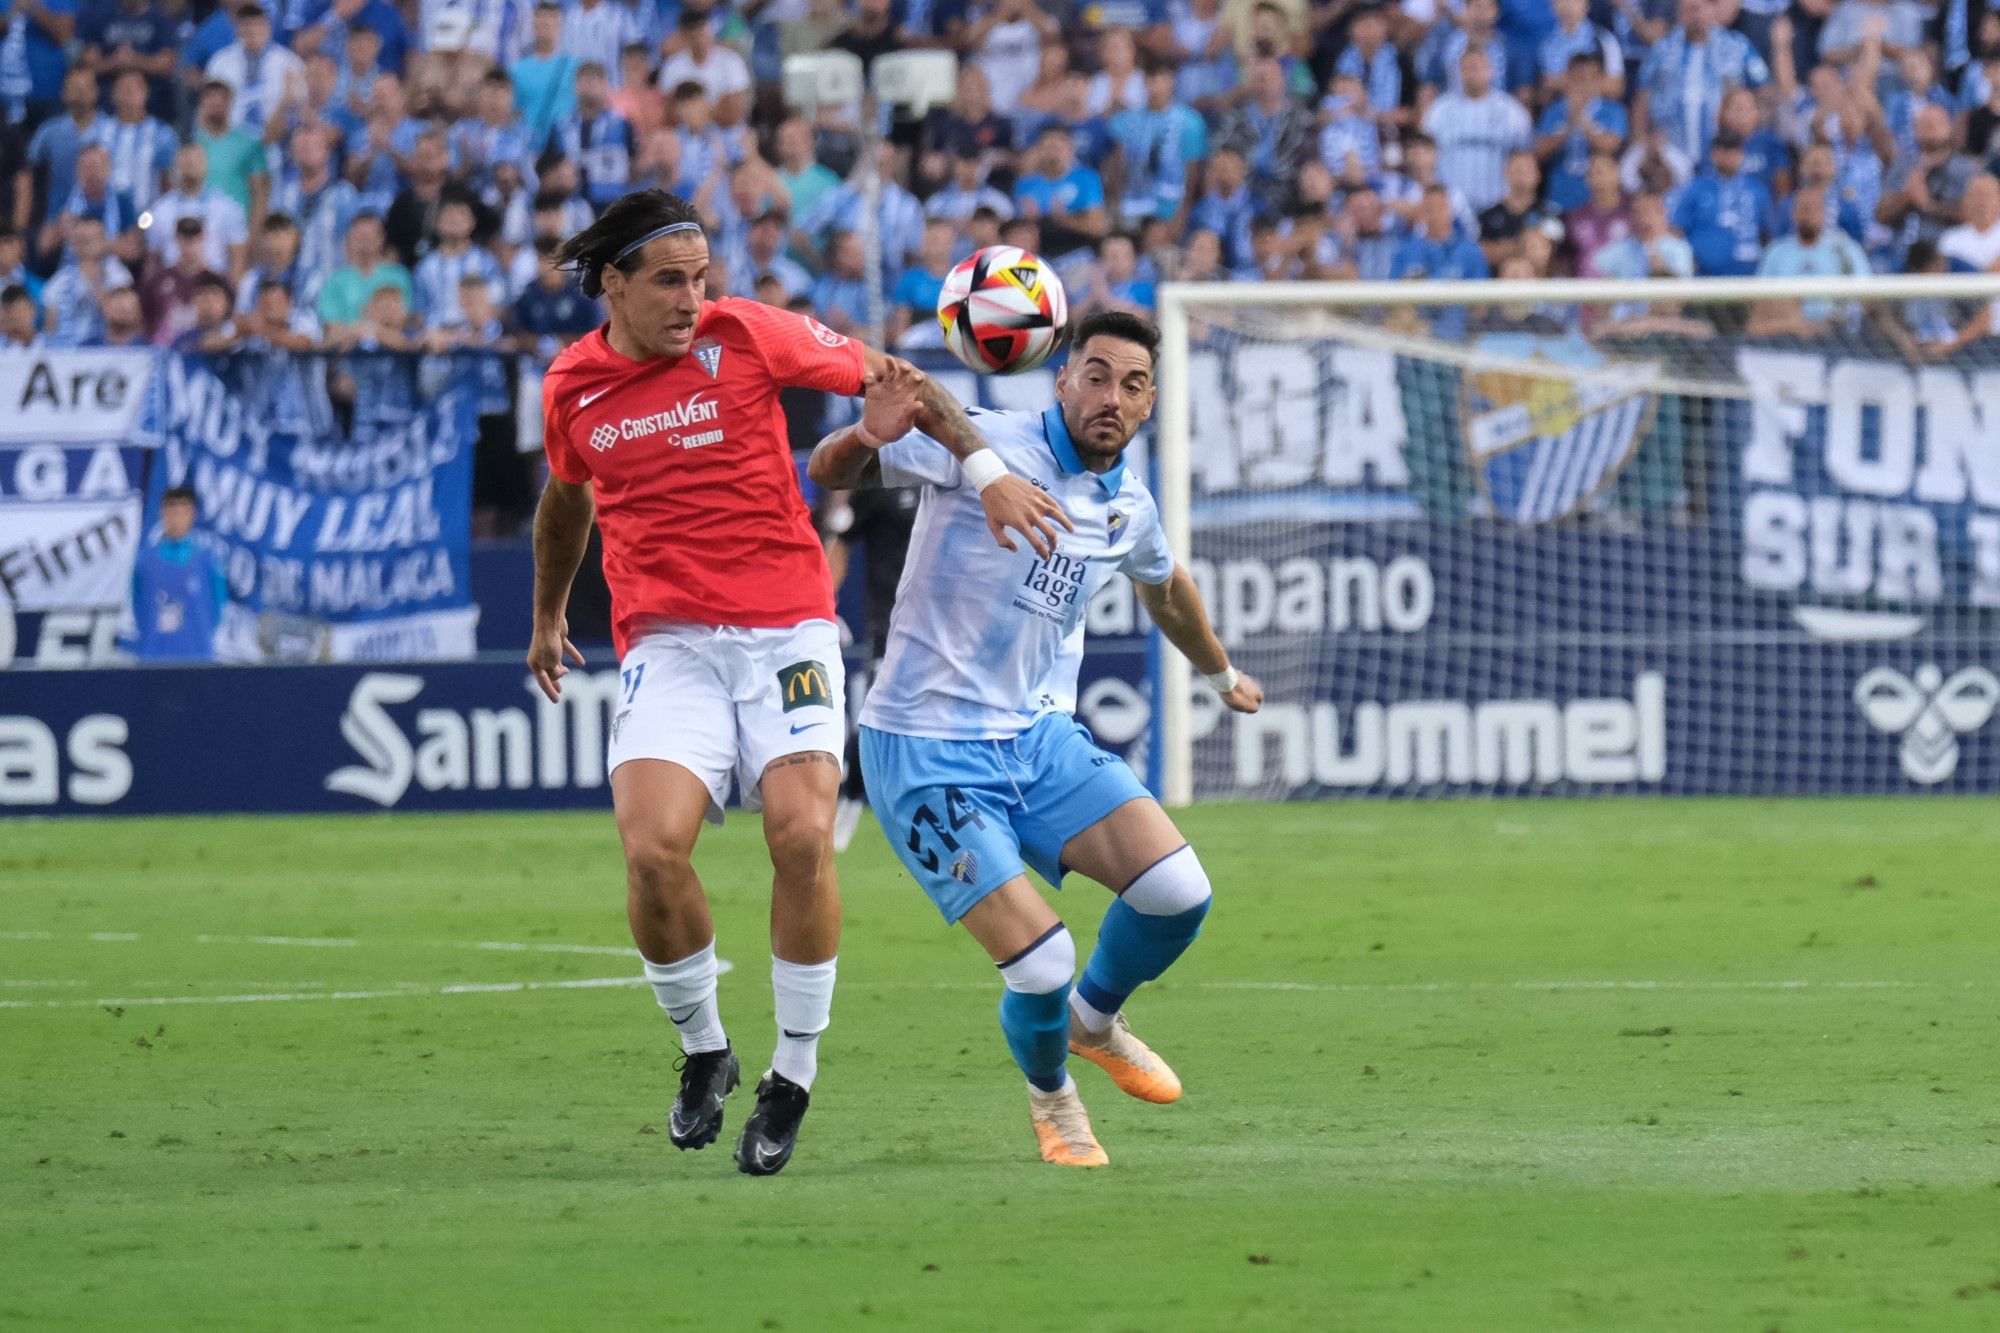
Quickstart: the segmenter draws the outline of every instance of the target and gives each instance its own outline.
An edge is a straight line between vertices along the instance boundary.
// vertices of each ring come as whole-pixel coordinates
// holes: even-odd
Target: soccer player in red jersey
[[[1010,528],[1045,556],[1068,521],[1055,501],[1001,465],[954,400],[913,368],[798,315],[739,298],[705,299],[708,242],[692,205],[660,190],[625,195],[558,252],[589,295],[608,301],[610,321],[560,354],[544,378],[544,438],[551,474],[535,520],[534,630],[527,663],[552,701],[578,652],[567,636],[566,604],[593,517],[601,531],[621,680],[607,747],[614,807],[628,870],[628,917],[648,981],[679,1032],[684,1061],[668,1131],[680,1149],[714,1142],[740,1069],[718,1013],[713,920],[690,858],[703,818],[718,822],[733,778],[747,808],[761,807],[773,871],[771,930],[777,1047],[735,1152],[742,1172],[771,1175],[789,1160],[816,1070],[818,1037],[829,1023],[841,916],[831,843],[844,743],[843,674],[828,567],[797,483],[778,392],[794,385],[874,400],[918,386],[922,431],[947,445],[978,489],[994,539],[1013,550]],[[885,410],[865,401],[861,428]]]

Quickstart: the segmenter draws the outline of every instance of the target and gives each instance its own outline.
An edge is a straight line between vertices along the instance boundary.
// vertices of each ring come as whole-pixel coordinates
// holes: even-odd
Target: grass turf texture
[[[715,1149],[678,1154],[664,1135],[672,1030],[642,987],[435,994],[442,985],[623,977],[634,969],[617,956],[465,947],[480,942],[622,945],[622,876],[608,815],[0,824],[0,927],[51,936],[1,940],[0,1137],[0,1319],[42,1327],[599,1326],[770,1328],[1972,1328],[2000,1321],[2000,1117],[1994,1101],[2000,812],[1993,801],[1612,802],[1203,808],[1183,818],[1219,888],[1207,933],[1173,976],[1134,1001],[1135,1027],[1175,1062],[1190,1091],[1165,1109],[1122,1099],[1093,1067],[1072,1063],[1113,1166],[1091,1173],[1042,1166],[993,1015],[998,981],[968,938],[942,928],[871,826],[841,863],[848,906],[840,992],[798,1158],[773,1181],[739,1177],[727,1154],[750,1103],[746,1082]],[[697,852],[719,921],[724,1009],[752,1082],[770,1050],[765,868],[755,820],[734,817]],[[390,990],[405,982],[430,992],[369,999],[101,1007],[93,999]],[[1086,947],[1106,895],[1080,882],[1059,900]],[[200,934],[353,938],[352,946],[194,942]]]

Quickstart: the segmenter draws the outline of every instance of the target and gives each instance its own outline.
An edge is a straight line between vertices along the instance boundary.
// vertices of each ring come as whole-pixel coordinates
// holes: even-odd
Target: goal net
[[[1981,337],[1994,279],[1166,286],[1156,469],[1163,512],[1235,662],[1262,680],[1268,701],[1255,717],[1229,714],[1175,653],[1159,654],[1155,677],[1162,783],[1169,800],[1626,792],[1736,794],[2000,790],[2000,337]]]

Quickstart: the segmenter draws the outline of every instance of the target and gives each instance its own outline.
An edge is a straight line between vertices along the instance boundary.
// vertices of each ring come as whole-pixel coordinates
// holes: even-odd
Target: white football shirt
[[[1051,494],[1075,525],[1048,560],[1040,559],[1017,533],[1013,553],[999,548],[989,532],[978,492],[964,482],[958,462],[940,443],[915,431],[879,451],[885,486],[924,486],[892,618],[885,656],[866,697],[861,724],[900,735],[959,740],[998,739],[1019,735],[1048,712],[1074,713],[1087,602],[1116,573],[1153,585],[1167,583],[1176,568],[1150,491],[1122,463],[1101,475],[1085,471],[1057,406],[1042,412],[969,410],[983,438],[1012,472]]]

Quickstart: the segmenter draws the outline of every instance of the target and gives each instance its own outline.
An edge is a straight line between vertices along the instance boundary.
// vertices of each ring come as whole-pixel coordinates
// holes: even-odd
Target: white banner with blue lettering
[[[324,361],[274,354],[218,360],[174,357],[163,361],[162,449],[148,491],[149,532],[167,488],[188,484],[199,498],[201,529],[218,547],[229,594],[216,638],[217,657],[238,661],[458,660],[474,655],[478,608],[470,600],[468,564],[470,488],[476,425],[476,385],[456,374],[437,394],[397,416],[372,415],[352,434],[341,431],[327,398]]]

